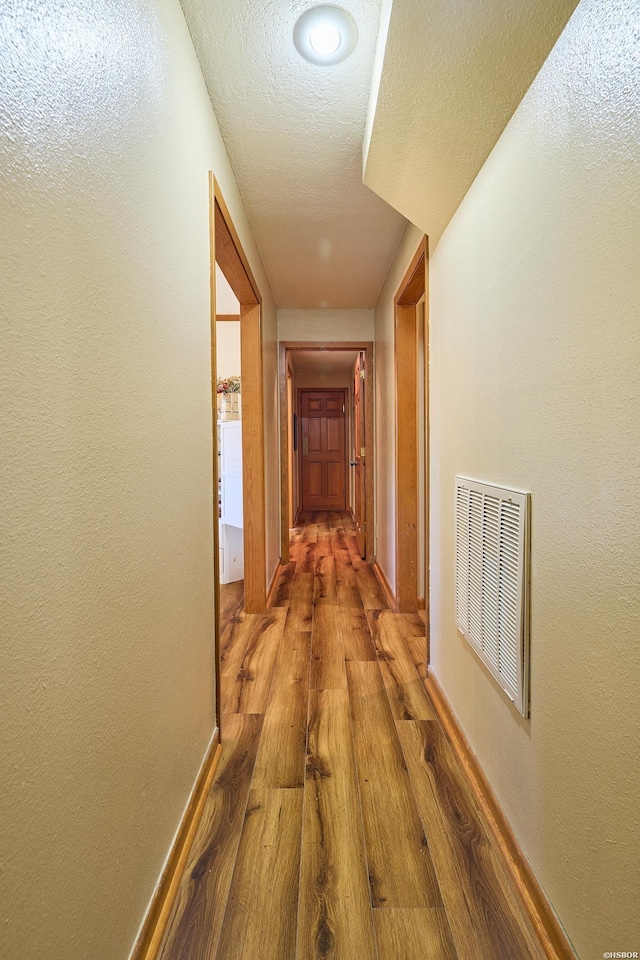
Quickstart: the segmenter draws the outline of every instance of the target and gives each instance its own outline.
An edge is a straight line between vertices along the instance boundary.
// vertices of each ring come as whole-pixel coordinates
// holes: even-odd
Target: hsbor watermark
[[[604,960],[638,960],[640,954],[636,951],[608,951],[603,954]]]

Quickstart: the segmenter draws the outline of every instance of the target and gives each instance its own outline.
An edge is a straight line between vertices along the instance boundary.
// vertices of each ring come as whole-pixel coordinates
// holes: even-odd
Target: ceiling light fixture
[[[294,30],[294,43],[299,53],[307,60],[318,65],[331,65],[346,59],[353,50],[357,39],[357,28],[350,15],[340,8],[332,6],[316,6],[305,12],[297,21]]]

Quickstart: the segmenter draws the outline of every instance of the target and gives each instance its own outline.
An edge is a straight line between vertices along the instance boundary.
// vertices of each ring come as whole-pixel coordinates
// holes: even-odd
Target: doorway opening
[[[214,594],[217,724],[220,729],[220,634],[221,600],[220,587],[221,567],[225,564],[220,552],[227,547],[237,559],[239,545],[243,553],[244,609],[247,613],[262,613],[266,607],[266,580],[263,401],[261,301],[259,290],[217,182],[210,171],[209,180],[211,318],[214,544]],[[220,319],[230,317],[239,324],[239,352],[241,387],[238,397],[241,419],[219,417],[217,386],[217,289],[221,273],[233,297],[234,313],[220,312]],[[234,538],[230,544],[221,536],[221,525],[227,529],[223,533]],[[238,496],[240,475],[242,494]]]
[[[242,446],[242,381],[240,304],[218,263],[216,263],[216,349],[215,353],[217,394],[217,413],[218,509],[217,513],[220,602],[218,629],[221,637],[230,619],[244,607],[244,532]]]
[[[373,523],[373,391],[370,387],[373,375],[373,344],[369,342],[339,342],[297,341],[280,343],[281,479],[281,564],[288,563],[290,530],[303,510],[347,510],[356,522],[358,547],[361,557],[374,562]]]

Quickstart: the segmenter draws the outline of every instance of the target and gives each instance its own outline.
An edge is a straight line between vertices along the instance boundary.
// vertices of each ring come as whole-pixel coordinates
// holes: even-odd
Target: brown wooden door
[[[345,390],[301,390],[302,486],[302,509],[306,511],[315,510],[346,510],[345,397]]]
[[[361,557],[365,558],[366,552],[366,474],[365,467],[366,445],[365,418],[365,395],[366,387],[365,354],[362,350],[358,356],[355,367],[354,390],[354,438],[355,458],[353,462],[355,471],[354,488],[354,515],[357,533],[357,544]]]

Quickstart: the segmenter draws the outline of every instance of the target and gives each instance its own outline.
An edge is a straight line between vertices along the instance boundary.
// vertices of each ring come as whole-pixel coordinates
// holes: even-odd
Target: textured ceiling
[[[293,46],[293,29],[298,16],[313,4],[308,0],[182,0],[184,12],[277,306],[293,308],[350,308],[373,307],[404,229],[404,219],[362,183],[362,147],[382,0],[338,0],[356,21],[359,37],[354,53],[342,63],[329,67],[315,66],[302,59]]]
[[[566,24],[579,0],[392,0],[384,57],[376,60],[375,92],[368,118],[365,147],[365,183],[429,235],[432,250]]]

